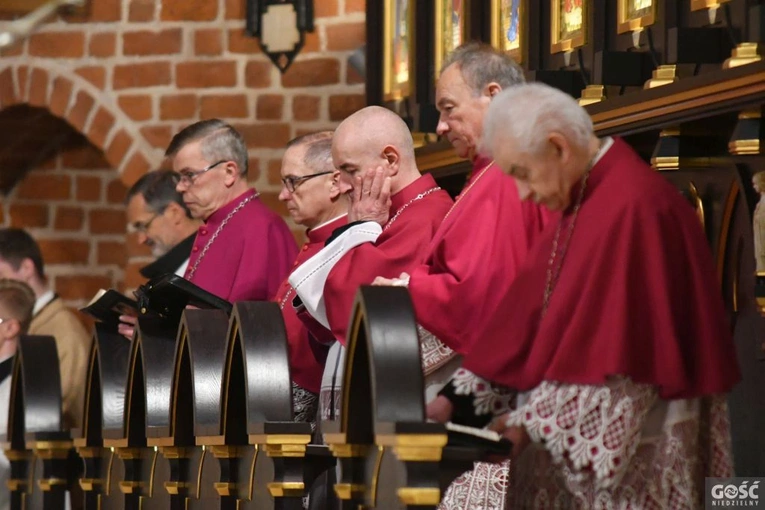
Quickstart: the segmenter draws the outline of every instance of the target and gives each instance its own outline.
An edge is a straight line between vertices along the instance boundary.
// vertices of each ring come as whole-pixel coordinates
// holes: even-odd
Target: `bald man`
[[[345,345],[346,333],[354,299],[360,285],[370,284],[379,273],[393,277],[425,261],[430,241],[453,202],[447,193],[438,187],[431,175],[421,175],[416,165],[412,136],[401,118],[389,110],[372,105],[351,115],[337,127],[332,144],[332,157],[335,168],[340,172],[337,186],[340,192],[349,196],[348,224],[335,231],[323,249],[293,272],[289,279],[299,297],[298,308],[303,306],[311,318],[306,318],[309,330],[320,325],[329,329],[340,345]],[[327,368],[332,369],[338,362],[331,351]],[[322,413],[328,412],[323,388],[321,398]],[[333,418],[324,414],[323,419]]]

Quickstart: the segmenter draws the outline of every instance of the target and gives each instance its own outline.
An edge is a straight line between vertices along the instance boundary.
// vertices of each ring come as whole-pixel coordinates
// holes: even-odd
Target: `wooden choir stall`
[[[419,340],[412,308],[406,289],[366,287],[359,290],[346,364],[342,421],[321,423],[325,445],[313,440],[311,424],[293,422],[292,396],[284,325],[278,304],[262,302],[236,302],[230,315],[221,310],[187,309],[176,329],[161,319],[140,316],[135,340],[131,343],[110,327],[98,324],[91,353],[82,429],[71,431],[62,429],[60,388],[56,347],[52,337],[23,337],[14,365],[11,410],[5,451],[12,463],[11,491],[14,509],[65,509],[66,491],[78,485],[81,491],[73,492],[73,508],[98,509],[178,508],[223,509],[303,509],[303,501],[318,476],[340,463],[342,476],[331,488],[337,508],[405,508],[435,508],[448,484],[486,453],[482,447],[448,447],[445,425],[426,422]]]

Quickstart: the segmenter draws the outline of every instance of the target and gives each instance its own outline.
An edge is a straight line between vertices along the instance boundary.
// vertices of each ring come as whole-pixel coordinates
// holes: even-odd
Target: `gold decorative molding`
[[[671,84],[677,82],[678,78],[676,75],[676,65],[661,65],[653,71],[652,76],[644,85],[644,89],[649,89]]]
[[[605,92],[605,87],[602,85],[587,85],[585,89],[582,92],[582,96],[578,101],[580,106],[585,106],[596,103],[600,102],[606,99]]]
[[[759,47],[758,43],[743,42],[737,45],[737,47],[733,49],[731,57],[723,63],[723,69],[729,69],[758,62],[763,59],[759,53]]]
[[[438,506],[441,500],[441,492],[438,488],[420,487],[404,487],[397,490],[397,494],[401,502],[406,505],[417,506],[421,506],[425,505],[430,506]]]
[[[679,147],[679,142],[680,132],[679,128],[671,128],[660,131],[660,136],[651,158],[651,165],[654,169],[659,171],[674,170],[678,170],[680,166]]]
[[[269,482],[267,485],[270,495],[275,498],[284,497],[297,497],[302,496],[305,490],[305,484],[302,482]]]
[[[729,153],[733,155],[759,155],[761,145],[760,140],[763,134],[762,112],[760,108],[740,112],[738,116],[738,120],[731,136],[728,146]]]

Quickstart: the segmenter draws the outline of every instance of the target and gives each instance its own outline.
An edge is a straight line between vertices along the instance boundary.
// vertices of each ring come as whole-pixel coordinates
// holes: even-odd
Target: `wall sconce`
[[[246,31],[250,36],[259,38],[259,45],[276,66],[284,73],[304,44],[305,38],[305,32],[314,32],[313,5],[313,0],[247,0],[246,9]]]

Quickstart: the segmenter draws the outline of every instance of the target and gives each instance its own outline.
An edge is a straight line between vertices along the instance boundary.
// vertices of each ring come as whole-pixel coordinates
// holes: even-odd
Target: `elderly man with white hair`
[[[732,470],[726,395],[741,377],[709,247],[694,211],[670,183],[653,171],[623,140],[595,137],[591,118],[570,96],[542,84],[516,86],[499,94],[489,108],[484,131],[484,148],[502,169],[516,179],[522,196],[562,212],[561,220],[547,231],[530,255],[528,263],[502,298],[501,311],[475,322],[482,335],[464,359],[461,373],[450,383],[480,404],[491,383],[519,391],[518,407],[498,420],[494,427],[514,442],[510,508],[701,508],[704,500],[704,477],[731,476]]]

